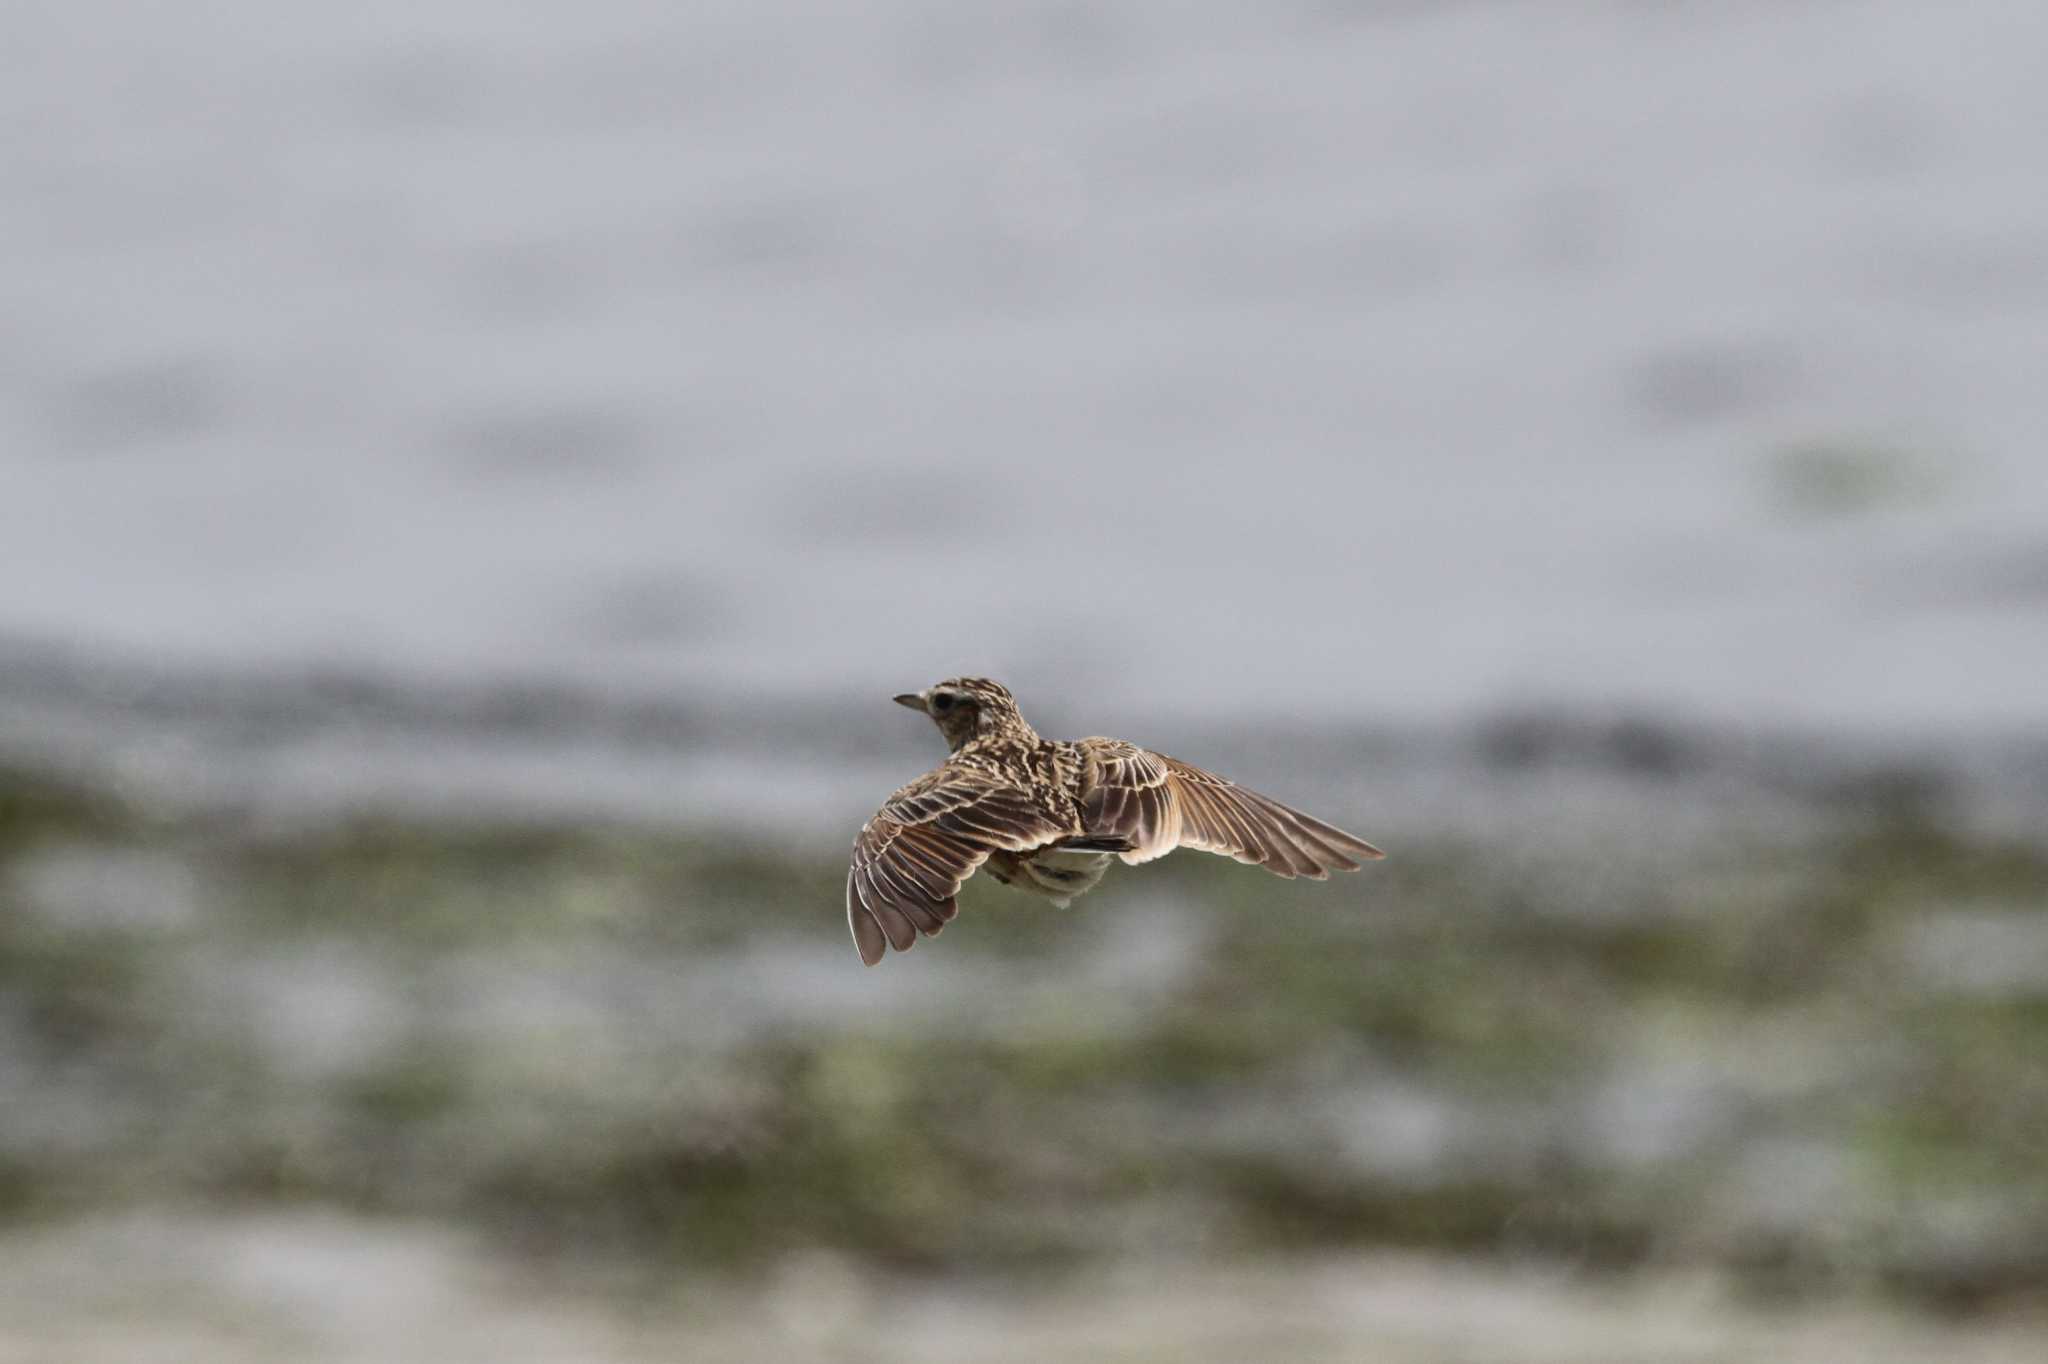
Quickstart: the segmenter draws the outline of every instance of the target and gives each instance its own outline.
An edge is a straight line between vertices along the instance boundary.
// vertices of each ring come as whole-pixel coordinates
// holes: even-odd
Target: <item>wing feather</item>
[[[874,966],[890,948],[909,951],[920,935],[935,936],[958,915],[957,892],[993,852],[1030,850],[1076,833],[1037,808],[1030,791],[987,770],[948,764],[902,788],[864,825],[855,841],[847,888],[848,923],[862,962]]]
[[[858,869],[849,868],[846,892],[849,925],[858,951],[863,961],[872,964],[880,960],[887,950],[888,943],[880,922],[867,907],[858,890]]]
[[[1287,878],[1302,876],[1325,880],[1332,870],[1358,870],[1358,858],[1379,858],[1379,850],[1342,830],[1193,765],[1118,740],[1097,738],[1078,743],[1083,759],[1081,806],[1084,832],[1093,836],[1122,836],[1134,845],[1121,859],[1132,864],[1153,860],[1180,846],[1228,856]]]
[[[956,885],[957,867],[949,868],[939,853],[927,850],[923,839],[899,837],[893,848],[892,869],[901,880],[909,881],[926,899],[943,900],[952,894]]]

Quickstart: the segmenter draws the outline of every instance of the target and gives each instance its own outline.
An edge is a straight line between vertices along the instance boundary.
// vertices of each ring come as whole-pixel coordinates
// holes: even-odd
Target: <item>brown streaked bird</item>
[[[897,703],[927,713],[945,737],[952,753],[939,767],[903,787],[864,825],[855,841],[846,892],[849,925],[862,961],[872,967],[892,947],[907,952],[922,934],[935,937],[958,913],[957,891],[984,864],[998,881],[1049,899],[1062,909],[1100,882],[1113,858],[1135,866],[1184,846],[1218,853],[1286,877],[1326,879],[1331,870],[1359,870],[1359,860],[1383,857],[1379,849],[1341,830],[1199,768],[1117,739],[1094,737],[1071,742],[1043,739],[1023,718],[1010,691],[992,680],[962,677],[893,698]]]

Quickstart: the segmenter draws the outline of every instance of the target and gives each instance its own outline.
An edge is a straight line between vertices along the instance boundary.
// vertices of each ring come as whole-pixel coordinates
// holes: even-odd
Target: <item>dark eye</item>
[[[955,703],[955,699],[951,694],[941,693],[932,698],[931,707],[934,713],[943,713],[949,711]]]

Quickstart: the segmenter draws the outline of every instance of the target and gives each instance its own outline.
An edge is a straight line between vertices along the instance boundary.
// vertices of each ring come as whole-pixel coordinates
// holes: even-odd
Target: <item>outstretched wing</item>
[[[1135,846],[1119,856],[1128,864],[1146,863],[1181,846],[1225,855],[1286,877],[1326,879],[1331,870],[1359,870],[1359,858],[1376,859],[1385,855],[1370,844],[1317,819],[1190,764],[1114,739],[1090,738],[1076,744],[1084,759],[1080,787],[1081,820],[1088,836],[1123,836]]]
[[[986,771],[947,764],[902,788],[865,824],[856,839],[847,882],[847,915],[854,940],[864,964],[875,965],[890,947],[909,951],[920,933],[935,937],[957,914],[956,892],[994,851],[1025,851],[1076,833],[1039,809],[1028,789]]]

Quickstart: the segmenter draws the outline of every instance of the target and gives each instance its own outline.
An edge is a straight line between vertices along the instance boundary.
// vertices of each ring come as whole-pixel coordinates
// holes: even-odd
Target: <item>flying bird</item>
[[[846,886],[847,919],[861,960],[872,967],[892,948],[907,952],[921,935],[935,936],[958,915],[957,892],[984,865],[997,880],[1065,906],[1100,882],[1113,859],[1135,866],[1184,847],[1218,853],[1286,877],[1326,878],[1331,870],[1359,870],[1359,859],[1379,859],[1382,851],[1344,831],[1194,766],[1115,738],[1095,737],[1069,741],[1045,740],[1024,720],[1010,691],[991,679],[960,677],[892,698],[931,717],[952,750],[942,765],[898,790],[859,831]]]

